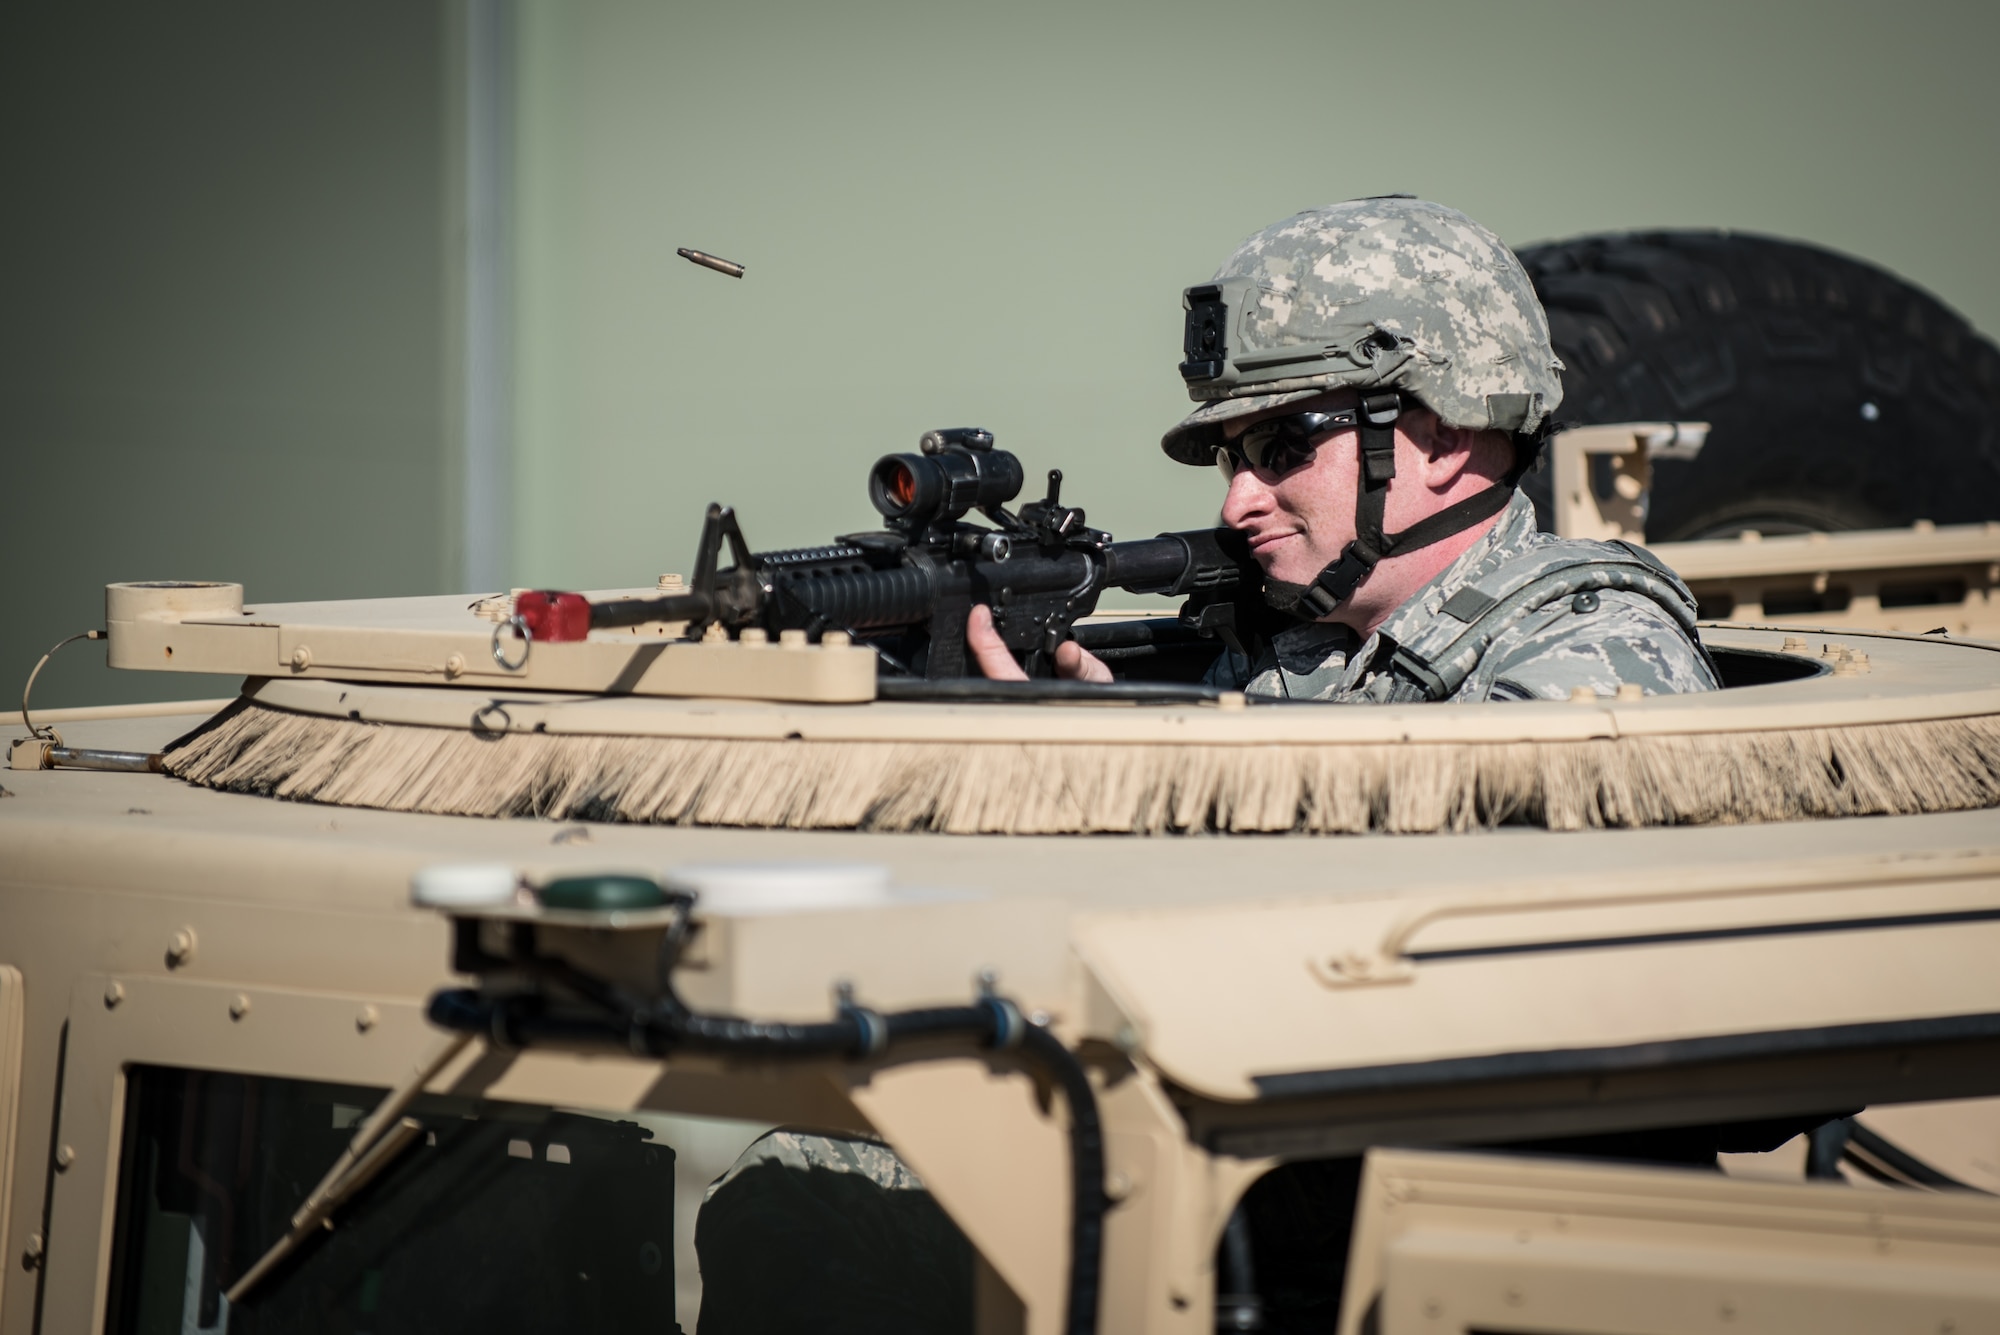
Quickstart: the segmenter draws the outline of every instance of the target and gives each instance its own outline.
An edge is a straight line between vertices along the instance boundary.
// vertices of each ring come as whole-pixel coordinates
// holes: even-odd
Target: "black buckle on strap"
[[[1300,596],[1299,604],[1310,611],[1314,620],[1330,614],[1348,599],[1372,569],[1377,558],[1371,559],[1360,550],[1360,544],[1357,539],[1346,546],[1337,561],[1322,571]]]
[[[1391,662],[1417,683],[1431,701],[1436,702],[1446,699],[1454,687],[1433,669],[1431,663],[1420,656],[1399,645],[1394,650],[1391,656]]]
[[[1359,406],[1360,419],[1365,425],[1381,427],[1393,424],[1399,416],[1403,406],[1401,394],[1394,392],[1363,397]]]
[[[1395,477],[1395,463],[1392,435],[1386,447],[1373,448],[1365,442],[1362,451],[1363,469],[1365,481],[1372,486],[1384,484]]]
[[[1385,484],[1395,476],[1395,439],[1393,425],[1402,410],[1401,396],[1393,392],[1364,398],[1357,409],[1364,480],[1372,488]]]

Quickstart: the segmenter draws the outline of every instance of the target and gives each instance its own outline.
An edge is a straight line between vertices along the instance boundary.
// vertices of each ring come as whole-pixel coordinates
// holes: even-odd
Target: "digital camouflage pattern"
[[[1551,346],[1546,316],[1518,259],[1496,235],[1456,210],[1404,196],[1353,200],[1303,212],[1250,236],[1214,275],[1228,305],[1224,370],[1218,378],[1189,383],[1190,397],[1210,401],[1169,431],[1161,443],[1170,456],[1186,464],[1211,465],[1220,422],[1336,388],[1395,388],[1411,394],[1454,427],[1529,432],[1539,426],[1561,401],[1560,363]]]
[[[1394,613],[1357,648],[1355,631],[1336,623],[1311,623],[1280,632],[1257,664],[1225,652],[1208,673],[1209,683],[1263,697],[1345,703],[1567,699],[1578,686],[1610,698],[1621,685],[1635,685],[1648,695],[1713,690],[1721,685],[1693,634],[1694,599],[1678,579],[1638,548],[1558,537],[1538,531],[1531,502],[1517,492],[1492,529]]]
[[[727,1172],[708,1187],[703,1200],[709,1200],[752,1166],[772,1163],[799,1171],[818,1169],[838,1173],[855,1174],[884,1189],[900,1191],[925,1191],[922,1181],[887,1146],[877,1141],[853,1137],[838,1137],[798,1130],[778,1129],[759,1138],[746,1149]]]

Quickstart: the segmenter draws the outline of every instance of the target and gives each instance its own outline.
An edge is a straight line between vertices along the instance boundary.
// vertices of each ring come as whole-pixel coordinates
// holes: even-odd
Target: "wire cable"
[[[90,630],[72,635],[58,642],[40,658],[27,677],[23,690],[21,711],[24,725],[28,727],[30,736],[41,740],[52,741],[59,745],[60,738],[53,728],[33,726],[29,710],[29,701],[33,686],[39,674],[56,653],[68,645],[79,640],[100,640],[108,638],[104,630]]]
[[[1016,1051],[1060,1089],[1068,1107],[1071,1180],[1071,1260],[1064,1327],[1066,1335],[1096,1335],[1101,1288],[1104,1216],[1108,1207],[1101,1119],[1087,1069],[1048,1027],[1046,1015],[1024,1018],[1015,1003],[984,988],[974,1005],[879,1013],[855,1005],[845,995],[834,1020],[809,1023],[773,1022],[693,1012],[669,988],[650,1002],[635,1002],[564,964],[546,959],[534,962],[550,980],[561,982],[592,1006],[592,1013],[552,1010],[546,997],[529,994],[490,999],[474,989],[444,989],[433,995],[427,1011],[432,1022],[448,1030],[484,1035],[501,1047],[528,1047],[544,1041],[614,1045],[648,1057],[689,1050],[762,1060],[871,1059],[908,1041],[962,1038],[989,1049]],[[677,934],[670,931],[662,953],[677,949]]]

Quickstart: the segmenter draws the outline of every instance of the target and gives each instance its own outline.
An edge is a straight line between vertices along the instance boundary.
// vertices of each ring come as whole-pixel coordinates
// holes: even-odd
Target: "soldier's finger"
[[[1112,672],[1104,662],[1072,641],[1066,641],[1057,647],[1054,660],[1059,677],[1103,684],[1109,684],[1114,680]]]
[[[996,680],[1026,680],[1026,675],[1015,660],[993,626],[990,608],[982,603],[971,608],[967,618],[966,643],[984,676]]]

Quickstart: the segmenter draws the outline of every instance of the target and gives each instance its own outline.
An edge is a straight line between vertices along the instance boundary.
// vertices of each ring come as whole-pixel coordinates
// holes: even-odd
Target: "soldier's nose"
[[[1269,508],[1269,492],[1255,476],[1254,470],[1242,469],[1231,479],[1221,511],[1222,522],[1233,527],[1240,526],[1241,522]]]

